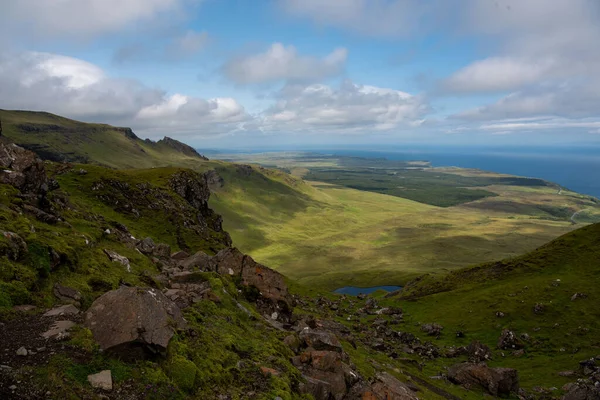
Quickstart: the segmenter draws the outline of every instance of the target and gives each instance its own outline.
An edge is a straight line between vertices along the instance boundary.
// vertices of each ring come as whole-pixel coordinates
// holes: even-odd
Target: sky
[[[199,148],[282,148],[316,146],[364,146],[385,148],[409,144],[533,146],[600,143],[600,0],[0,0],[0,108],[46,111],[84,121],[131,127],[138,136],[155,140],[167,135]]]

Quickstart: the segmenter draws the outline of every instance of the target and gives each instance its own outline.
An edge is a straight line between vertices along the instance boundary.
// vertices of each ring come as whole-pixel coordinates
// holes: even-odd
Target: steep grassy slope
[[[393,304],[401,303],[411,316],[412,321],[441,323],[445,328],[440,340],[441,344],[464,344],[476,339],[494,348],[502,329],[508,328],[520,335],[526,332],[531,338],[525,342],[525,355],[513,356],[510,351],[504,351],[506,359],[499,353],[492,364],[512,366],[520,371],[523,385],[527,387],[542,385],[559,387],[568,382],[568,378],[558,376],[559,371],[576,369],[579,361],[598,355],[600,351],[600,309],[597,305],[600,294],[597,279],[600,269],[600,224],[595,224],[571,232],[524,256],[457,271],[441,278],[425,277],[406,288],[401,298],[408,299],[418,297],[416,301],[391,300]],[[456,339],[456,330],[465,333],[465,339]],[[571,299],[575,293],[583,293],[586,297]],[[541,311],[534,312],[535,304],[542,305]],[[497,317],[496,312],[502,312],[504,317]]]
[[[156,166],[179,165],[189,165],[202,159],[192,148],[167,138],[156,143],[139,139],[129,128],[118,128],[102,124],[90,124],[72,120],[48,113],[42,112],[0,110],[0,118],[3,128],[3,136],[13,142],[36,152],[45,159],[86,163],[95,163],[116,168],[148,168]]]

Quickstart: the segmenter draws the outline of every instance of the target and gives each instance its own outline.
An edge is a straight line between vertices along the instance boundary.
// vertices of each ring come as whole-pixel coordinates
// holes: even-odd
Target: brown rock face
[[[256,263],[250,256],[245,256],[242,268],[242,282],[244,285],[257,287],[263,297],[270,299],[276,302],[282,302],[289,303],[289,293],[283,275],[263,265]]]
[[[283,275],[263,265],[256,262],[249,256],[245,255],[235,248],[225,248],[212,257],[202,252],[197,253],[185,259],[178,262],[178,267],[185,271],[169,275],[171,279],[183,282],[180,278],[180,274],[189,275],[191,270],[198,269],[202,271],[215,271],[222,275],[241,277],[242,285],[256,288],[261,298],[268,301],[263,303],[269,310],[268,314],[286,314],[291,310],[292,298],[288,291]]]
[[[46,192],[48,189],[48,182],[43,161],[32,152],[13,144],[6,144],[0,143],[0,183],[9,184],[17,188],[22,192],[36,194],[39,192]]]
[[[448,377],[451,382],[464,385],[468,387],[473,386],[477,386],[486,390],[494,396],[503,395],[507,395],[511,393],[518,393],[519,389],[519,385],[518,374],[516,370],[509,368],[490,368],[484,363],[477,364],[471,363],[461,363],[451,367],[448,373]]]
[[[244,262],[245,255],[236,248],[227,248],[222,250],[213,258],[217,265],[217,272],[222,275],[239,275],[242,273],[242,269]]]
[[[411,390],[408,386],[389,374],[384,372],[377,375],[375,381],[370,388],[365,391],[363,395],[363,400],[417,400],[418,398]]]
[[[153,353],[163,352],[174,334],[174,328],[184,328],[185,322],[179,308],[160,291],[153,289],[130,287],[121,287],[120,289],[108,292],[95,301],[85,315],[85,324],[92,332],[95,339],[102,350],[108,350],[124,358],[142,358],[146,355],[148,350]]]

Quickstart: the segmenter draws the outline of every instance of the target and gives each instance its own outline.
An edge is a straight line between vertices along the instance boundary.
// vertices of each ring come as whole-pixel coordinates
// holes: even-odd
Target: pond
[[[354,296],[361,294],[369,294],[374,292],[378,290],[383,290],[389,292],[397,291],[403,287],[399,286],[385,286],[365,287],[367,288],[362,287],[358,287],[346,286],[348,287],[343,287],[335,290],[334,293],[343,294]]]

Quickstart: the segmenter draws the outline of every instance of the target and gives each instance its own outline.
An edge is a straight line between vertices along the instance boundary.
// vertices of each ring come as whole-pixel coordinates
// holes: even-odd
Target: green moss
[[[74,346],[76,346],[90,353],[92,353],[98,350],[98,346],[96,342],[93,337],[92,333],[89,329],[77,326],[71,332],[72,336],[70,342]]]
[[[0,282],[0,302],[6,307],[13,305],[17,305],[26,304],[31,301],[31,295],[30,293],[22,282],[14,281],[9,283],[5,282]]]
[[[191,361],[179,355],[175,355],[168,363],[167,368],[167,373],[176,385],[182,390],[188,392],[193,391],[198,370],[195,364]]]

